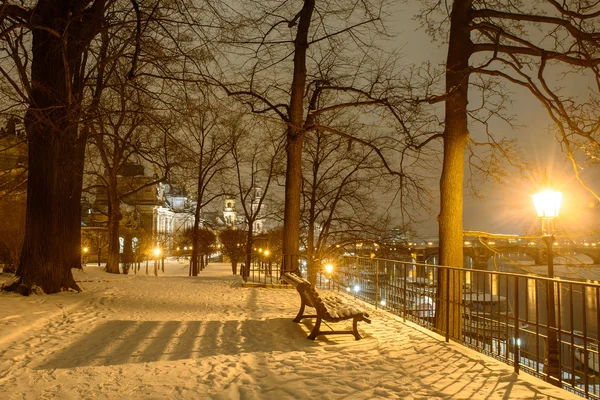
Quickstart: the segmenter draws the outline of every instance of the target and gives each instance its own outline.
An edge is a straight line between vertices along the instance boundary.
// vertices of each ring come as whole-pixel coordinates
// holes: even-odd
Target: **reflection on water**
[[[556,297],[555,302],[558,328],[564,331],[578,331],[587,333],[587,337],[598,338],[598,329],[599,309],[597,304],[598,294],[596,288],[575,284],[560,283],[555,286]],[[519,296],[519,303],[520,317],[535,323],[546,324],[546,287],[545,282],[528,279],[520,285],[520,290],[525,290],[526,296]],[[533,266],[526,256],[515,255],[510,255],[511,261],[503,259],[490,260],[488,264],[488,270],[542,276],[546,275],[547,266]],[[568,265],[554,264],[555,276],[562,279],[574,280],[582,282],[595,282],[599,277],[599,265],[582,264],[574,265]],[[500,281],[500,291],[508,290],[510,300],[514,297],[514,286],[509,284],[505,288]]]

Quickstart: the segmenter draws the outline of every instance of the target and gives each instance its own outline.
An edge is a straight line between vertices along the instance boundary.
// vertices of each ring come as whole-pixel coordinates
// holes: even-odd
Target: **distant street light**
[[[334,268],[332,264],[329,263],[325,265],[325,269],[327,277],[328,287],[330,290],[331,288],[332,273]]]
[[[543,239],[546,245],[548,270],[547,273],[549,279],[554,279],[553,262],[553,246],[555,239],[554,235],[555,219],[558,217],[563,193],[549,189],[546,189],[532,196],[537,213],[542,222],[542,231]],[[556,332],[556,319],[554,285],[554,281],[547,281],[546,301],[547,305],[547,340],[548,342],[547,357],[544,364],[544,371],[546,374],[546,381],[556,386],[561,386],[560,379],[560,370],[559,347]]]
[[[329,273],[329,276],[332,272],[333,270],[333,265],[331,264],[327,264],[326,266],[325,264],[325,269],[328,275]]]
[[[87,247],[83,247],[82,250],[82,258],[83,258],[82,262],[85,266],[87,263],[87,254],[89,250],[89,248]]]
[[[156,247],[153,251],[154,257],[155,255],[154,264],[154,275],[157,276],[158,276],[158,261],[161,253],[161,249],[158,247]]]

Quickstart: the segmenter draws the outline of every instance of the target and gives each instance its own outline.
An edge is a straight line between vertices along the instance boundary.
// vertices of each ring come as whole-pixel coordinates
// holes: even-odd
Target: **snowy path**
[[[296,291],[276,289],[242,289],[239,276],[231,276],[228,264],[212,264],[196,278],[186,277],[185,264],[167,264],[167,276],[109,276],[89,267],[77,276],[86,290],[83,294],[21,297],[0,292],[0,323],[11,321],[0,329],[4,339],[0,339],[0,399],[350,399],[427,399],[578,398],[524,374],[516,377],[508,366],[454,344],[447,344],[434,335],[381,312],[372,310],[373,325],[358,324],[364,340],[354,341],[351,335],[321,337],[314,342],[305,339],[311,325],[291,323],[300,304]]]

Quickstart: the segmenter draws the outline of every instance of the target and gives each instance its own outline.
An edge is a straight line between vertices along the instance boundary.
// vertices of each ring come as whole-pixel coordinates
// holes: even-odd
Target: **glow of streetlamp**
[[[538,216],[542,221],[542,233],[545,235],[554,235],[554,220],[558,217],[562,199],[562,193],[551,189],[546,189],[541,192],[532,195],[532,197]]]
[[[533,195],[532,197],[537,213],[540,218],[554,218],[558,217],[562,199],[562,193],[551,189],[547,189]]]
[[[264,250],[264,255],[268,257],[270,253],[269,250]]]
[[[331,264],[327,264],[326,266],[325,264],[325,269],[327,273],[327,274],[331,274],[333,270],[333,265]]]
[[[89,247],[83,247],[83,253],[87,253],[89,249],[87,248]]]
[[[157,248],[154,249],[153,252],[155,256],[159,256],[161,252],[161,249],[157,247]]]

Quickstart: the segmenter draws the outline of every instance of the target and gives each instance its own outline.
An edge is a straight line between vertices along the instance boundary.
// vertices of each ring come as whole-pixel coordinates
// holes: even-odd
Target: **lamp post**
[[[562,198],[562,193],[550,189],[546,189],[532,196],[537,213],[542,222],[542,236],[546,246],[548,270],[547,274],[550,279],[554,279],[553,260],[553,251],[552,247],[555,239],[554,234],[554,224],[555,220],[558,216]],[[560,377],[561,372],[559,354],[559,344],[557,340],[556,327],[556,314],[555,305],[554,282],[550,280],[547,283],[546,299],[547,317],[547,355],[544,365],[544,371],[546,375],[546,381],[556,386],[561,386]]]

